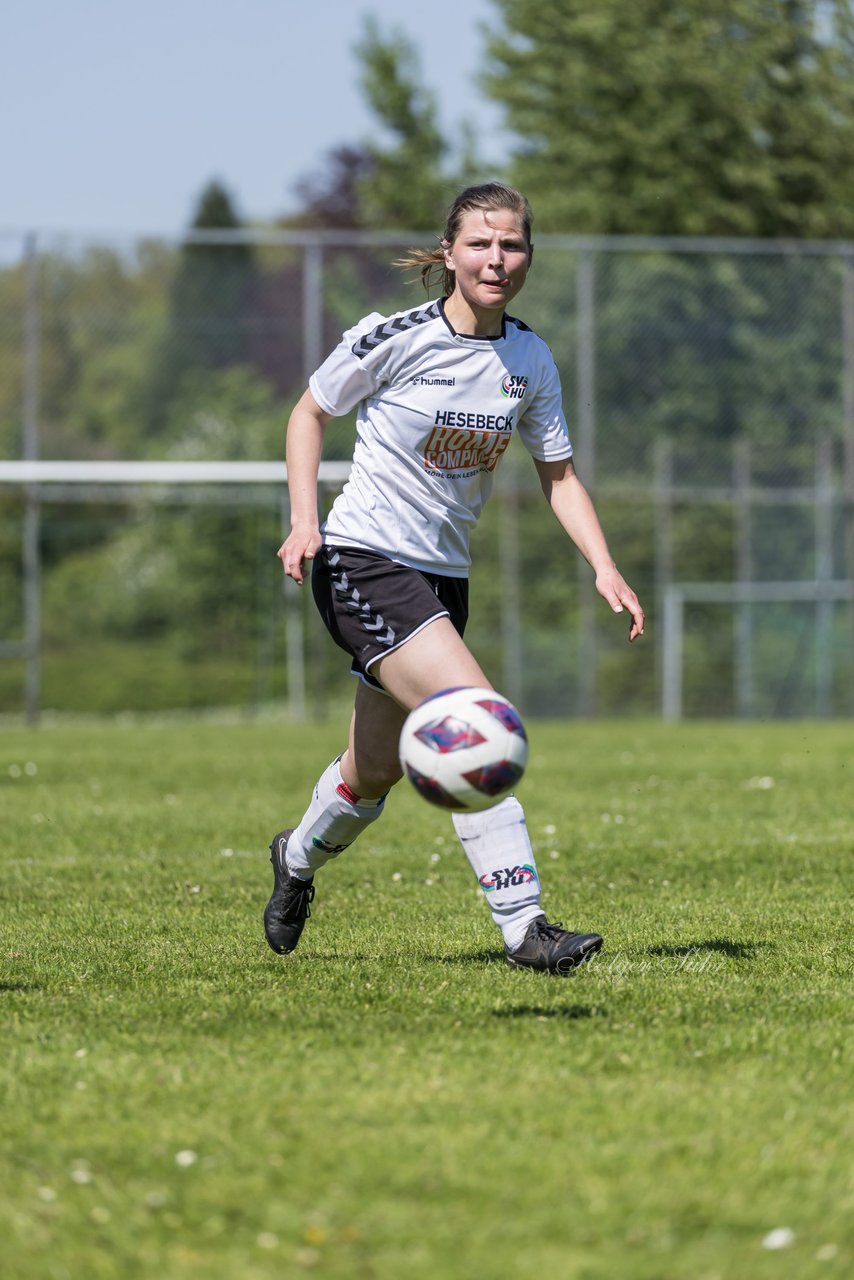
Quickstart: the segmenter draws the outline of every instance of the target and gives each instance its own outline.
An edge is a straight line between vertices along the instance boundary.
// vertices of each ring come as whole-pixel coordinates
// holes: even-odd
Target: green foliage
[[[624,452],[638,436],[649,442],[660,436],[707,448],[740,436],[787,449],[841,427],[841,339],[838,313],[827,301],[841,296],[839,263],[820,258],[770,260],[751,256],[682,255],[677,254],[603,255],[597,257],[597,336],[599,411],[609,428],[603,435],[623,445],[622,470],[628,460]]]
[[[244,243],[207,244],[189,241],[183,245],[171,291],[170,318],[152,370],[147,399],[147,425],[152,437],[163,437],[165,419],[188,371],[225,367],[246,360],[249,347],[247,313],[256,277],[252,247]],[[192,226],[196,231],[229,231],[241,228],[227,192],[214,181],[203,190]]]
[[[23,413],[24,379],[23,375],[24,323],[26,312],[26,273],[22,264],[0,270],[0,458],[14,458],[22,456],[24,446],[23,433]]]
[[[21,543],[23,523],[23,503],[19,501],[5,502],[0,506],[0,641],[9,643],[20,637],[22,629],[22,550]],[[0,672],[4,665],[0,660]]]
[[[166,451],[169,458],[179,460],[267,460],[284,455],[285,416],[273,387],[250,366],[232,365],[219,371],[195,367],[186,373],[170,406],[166,420],[166,439],[172,442]],[[152,442],[151,457],[163,457],[163,449]]]
[[[506,109],[507,125],[520,138],[510,173],[533,201],[542,229],[567,233],[844,237],[854,234],[850,157],[854,148],[854,17],[848,3],[803,0],[767,5],[747,0],[688,0],[676,5],[647,0],[627,5],[618,0],[603,0],[592,7],[581,0],[494,0],[501,21],[488,40],[487,92]]]
[[[283,678],[281,615],[275,607],[282,573],[274,552],[280,541],[280,525],[275,509],[230,506],[145,507],[98,520],[89,536],[80,536],[87,526],[77,511],[74,525],[80,545],[67,545],[59,562],[45,577],[43,596],[43,675],[45,707],[96,711],[249,703],[274,698]],[[59,537],[66,524],[55,510],[46,537]],[[8,710],[20,704],[20,693],[9,687],[1,700]],[[146,652],[152,671],[140,680],[139,661]]]
[[[388,145],[372,142],[365,147],[372,164],[368,174],[357,181],[362,225],[371,227],[438,230],[443,225],[445,209],[457,184],[453,175],[445,175],[445,163],[449,148],[438,127],[434,95],[424,85],[416,50],[402,34],[382,39],[376,21],[368,17],[357,52],[362,68],[362,88],[390,141]],[[464,164],[472,163],[468,155]]]
[[[359,194],[359,184],[370,177],[374,169],[374,158],[363,146],[344,144],[332,149],[326,157],[324,166],[318,174],[308,175],[298,181],[295,189],[301,204],[297,214],[285,220],[285,224],[303,227],[336,228],[355,228],[360,225],[361,217]]]
[[[566,980],[506,969],[498,937],[445,815],[397,787],[381,822],[319,877],[313,912],[297,953],[279,958],[265,947],[260,918],[272,882],[265,848],[273,832],[295,817],[318,772],[341,746],[341,727],[211,720],[185,724],[74,722],[36,732],[5,730],[0,755],[4,832],[0,974],[6,1033],[0,1077],[0,1223],[6,1272],[16,1280],[127,1275],[137,1280],[266,1280],[312,1273],[337,1280],[449,1280],[554,1273],[572,1280],[645,1280],[719,1275],[763,1280],[851,1274],[854,1254],[849,1197],[850,1013],[854,984],[845,893],[851,858],[849,727],[531,724],[532,762],[520,789],[551,914],[604,932],[607,950],[587,969]],[[786,1249],[767,1248],[768,1233],[787,1227]]]
[[[417,48],[399,31],[384,38],[375,19],[368,17],[356,51],[361,73],[361,87],[378,123],[378,134],[362,144],[345,143],[330,150],[320,172],[304,177],[295,185],[301,208],[284,222],[289,226],[423,230],[435,232],[443,225],[447,207],[458,189],[480,179],[476,135],[469,121],[461,122],[457,145],[442,134],[437,117],[436,96],[425,84]]]
[[[713,482],[721,465],[715,459],[733,439],[747,439],[775,449],[774,464],[779,476],[823,435],[842,434],[842,266],[839,260],[819,256],[616,251],[595,253],[593,303],[597,477],[610,481],[652,471],[655,442],[664,438],[679,444],[687,456],[696,458],[695,477]],[[532,273],[515,308],[551,344],[564,384],[571,435],[575,436],[578,417],[576,389],[580,316],[578,312],[579,253],[546,243],[537,246]]]
[[[164,283],[172,269],[170,250],[158,245],[142,243],[127,251],[94,245],[76,253],[57,246],[44,246],[38,261],[37,292],[39,445],[42,456],[71,459],[138,455],[144,431],[143,404],[151,363],[167,314]],[[20,456],[24,368],[23,328],[26,305],[19,268],[0,272],[0,314],[8,340],[0,344],[0,443],[4,456]]]
[[[758,235],[851,235],[851,17],[842,5],[603,4],[497,0],[488,85],[521,139],[512,172],[534,201],[537,231],[747,232]],[[657,704],[653,645],[656,518],[651,490],[657,448],[672,444],[676,480],[707,487],[732,481],[731,441],[750,441],[757,481],[812,485],[815,441],[843,431],[842,258],[611,252],[594,256],[596,487],[631,486],[631,501],[604,499],[602,515],[615,556],[653,613],[648,644],[631,652],[597,601],[596,682],[602,711],[651,711]],[[42,245],[38,286],[40,425],[43,456],[245,459],[280,456],[286,409],[303,388],[301,260],[298,248],[145,244],[130,248]],[[273,658],[279,630],[278,513],[113,507],[46,508],[43,529],[47,705],[113,709],[226,701],[281,694],[282,677]],[[455,160],[412,45],[368,22],[358,53],[365,93],[380,127],[370,143],[333,152],[327,181],[306,192],[306,225],[438,228],[452,190],[478,175],[473,143]],[[569,712],[578,705],[580,592],[576,558],[535,492],[519,509],[525,702],[542,713]],[[563,379],[571,434],[578,443],[578,253],[538,238],[535,265],[518,311],[550,342]],[[394,249],[324,248],[324,345],[370,309],[389,313],[424,297],[388,263]],[[789,713],[808,701],[815,660],[804,608],[765,610],[755,629],[756,707]],[[686,613],[686,707],[691,715],[733,710],[732,613],[704,604]],[[725,581],[736,574],[736,528],[732,506],[682,501],[672,508],[675,577]],[[0,453],[20,453],[26,280],[21,265],[0,270]],[[501,507],[492,505],[476,535],[471,641],[497,679],[502,669]],[[752,514],[755,577],[809,577],[814,570],[812,511],[767,507]],[[20,638],[20,504],[4,495],[0,563],[0,641]],[[351,688],[320,630],[310,632],[310,691],[318,704]],[[215,182],[202,195],[193,224],[216,231],[241,225],[227,193]],[[850,638],[836,622],[838,705],[850,706]],[[326,457],[350,457],[354,430],[350,419],[329,426]],[[0,672],[0,706],[20,703],[21,665],[7,661]],[[848,572],[842,514],[836,512],[834,572]],[[148,645],[156,678],[139,672]]]
[[[337,341],[343,331],[350,328],[359,317],[372,311],[385,315],[424,302],[427,296],[417,272],[401,269],[391,264],[388,257],[396,251],[387,247],[376,250],[364,246],[356,251],[345,248],[330,253],[328,265],[324,275],[324,309]]]
[[[507,691],[517,681],[519,703],[531,715],[557,717],[575,714],[580,704],[582,683],[588,676],[596,691],[596,706],[601,715],[648,714],[656,708],[655,644],[647,638],[629,646],[623,617],[616,617],[597,594],[593,602],[593,672],[583,671],[582,640],[582,593],[593,591],[591,571],[560,528],[542,496],[530,461],[518,445],[518,458],[505,458],[506,473],[497,480],[498,493],[484,511],[472,538],[471,611],[466,639],[492,682]],[[652,503],[600,503],[604,527],[620,567],[643,601],[650,617],[650,636],[654,636],[653,554],[655,546]],[[504,490],[510,487],[515,469],[518,489],[511,515],[503,504]],[[518,671],[513,666],[511,630],[515,631],[519,658]],[[518,556],[518,577],[511,577],[507,565],[508,558]]]

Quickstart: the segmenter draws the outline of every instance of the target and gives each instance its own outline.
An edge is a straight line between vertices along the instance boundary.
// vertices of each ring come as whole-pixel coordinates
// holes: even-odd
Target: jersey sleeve
[[[333,416],[341,416],[347,413],[361,401],[374,394],[382,382],[380,362],[367,356],[357,356],[354,351],[361,337],[386,319],[377,312],[366,317],[344,333],[339,343],[309,380],[309,388],[313,397],[323,411]]]
[[[558,372],[549,351],[546,357],[537,389],[518,423],[517,430],[524,445],[533,458],[542,461],[555,461],[571,457],[573,452],[562,402],[562,390]]]

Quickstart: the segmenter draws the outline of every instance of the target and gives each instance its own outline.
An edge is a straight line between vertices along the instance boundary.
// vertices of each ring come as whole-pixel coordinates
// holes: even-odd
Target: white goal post
[[[39,721],[41,694],[41,575],[40,510],[45,502],[90,501],[93,494],[113,490],[138,491],[140,487],[150,487],[153,495],[182,487],[204,486],[209,489],[240,485],[270,487],[271,505],[280,504],[284,532],[288,519],[287,465],[282,461],[71,461],[38,459],[0,460],[0,486],[22,490],[25,496],[23,523],[23,636],[20,641],[0,642],[0,657],[25,659],[25,708],[28,723]],[[302,620],[303,597],[285,591],[285,614],[289,709],[295,718],[304,717],[306,697]],[[321,487],[340,488],[349,477],[351,462],[323,461],[317,478]]]
[[[851,601],[854,585],[850,580],[818,579],[819,580],[701,583],[670,583],[663,590],[661,712],[664,721],[681,720],[683,713],[683,672],[684,610],[686,604],[712,603],[742,606],[743,626],[736,620],[736,676],[741,701],[749,702],[752,680],[750,622],[746,609],[753,605],[772,603],[813,603],[821,614],[819,634],[826,634],[830,627],[829,610],[834,603]],[[829,700],[833,676],[829,644],[819,645],[816,669],[816,691],[818,708],[823,713]]]
[[[262,484],[281,485],[287,483],[287,469],[284,462],[257,461],[122,461],[0,460],[0,485],[83,484],[98,485],[179,484]],[[350,462],[328,462],[320,464],[319,479],[321,484],[342,485],[350,473]]]

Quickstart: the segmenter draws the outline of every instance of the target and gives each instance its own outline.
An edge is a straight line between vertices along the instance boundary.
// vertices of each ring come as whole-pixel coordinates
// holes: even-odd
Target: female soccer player
[[[266,939],[277,953],[295,949],[311,907],[316,872],[348,847],[382,813],[388,791],[402,776],[398,755],[399,734],[407,712],[431,694],[453,686],[491,687],[489,679],[462,639],[468,614],[469,534],[491,490],[495,468],[514,433],[533,456],[545,498],[559,522],[595,572],[596,587],[614,611],[630,613],[630,642],[644,631],[640,602],[616,568],[590,498],[575,473],[556,366],[546,343],[505,309],[523,287],[532,259],[531,212],[525,196],[500,182],[466,188],[454,202],[438,249],[413,251],[399,266],[419,266],[425,286],[440,272],[444,297],[388,317],[373,313],[355,324],[312,377],[288,424],[286,448],[291,506],[291,532],[278,552],[286,575],[301,585],[310,561],[315,602],[334,641],[352,656],[352,672],[359,677],[347,748],[321,774],[297,827],[280,832],[270,844],[275,886],[264,916]],[[453,824],[502,934],[508,964],[565,974],[602,946],[599,934],[570,932],[548,921],[540,905],[540,882],[522,808],[512,795],[485,812],[453,815]],[[317,505],[317,478],[326,423],[359,405],[352,473],[321,529]]]

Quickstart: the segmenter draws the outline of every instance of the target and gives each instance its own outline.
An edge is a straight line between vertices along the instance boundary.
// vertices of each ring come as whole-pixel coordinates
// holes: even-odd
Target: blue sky
[[[483,160],[500,160],[502,146],[499,109],[485,101],[476,82],[484,60],[481,26],[495,20],[491,0],[431,0],[422,6],[401,0],[194,0],[7,0],[0,32],[0,104],[3,192],[0,202],[0,229],[175,234],[187,225],[199,190],[214,176],[227,184],[243,217],[264,221],[295,207],[295,181],[322,168],[323,156],[337,144],[368,138],[374,124],[358,86],[358,64],[353,50],[368,12],[375,15],[384,34],[399,29],[418,46],[425,83],[437,96],[441,125],[452,137],[464,117],[475,125]]]

